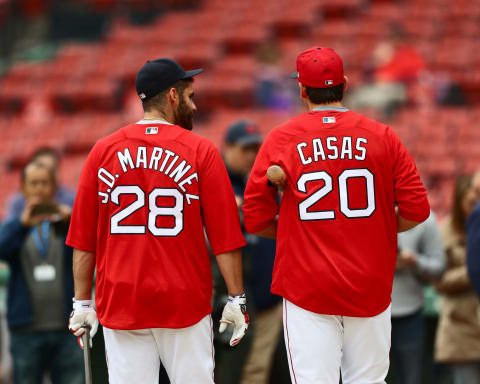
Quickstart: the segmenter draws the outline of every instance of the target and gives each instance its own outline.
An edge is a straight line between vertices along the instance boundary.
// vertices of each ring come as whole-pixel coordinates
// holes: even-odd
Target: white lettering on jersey
[[[327,150],[329,151],[333,151],[333,154],[329,154],[328,157],[328,159],[337,159],[338,157],[338,150],[337,146],[333,145],[332,146],[332,142],[336,142],[338,141],[336,137],[327,137],[327,141],[326,139],[327,145]]]
[[[107,193],[103,192],[99,192],[99,194],[102,198],[101,202],[105,204],[109,201],[109,194],[111,191],[115,183],[115,177],[109,172],[105,169],[101,167],[98,171],[97,176],[100,181],[107,185],[108,189],[107,188]]]
[[[307,158],[309,159],[305,159],[304,155],[301,148],[308,146],[306,142],[302,142],[297,145],[297,150],[299,154],[302,164],[305,165],[309,164],[312,162],[312,158],[310,157]]]
[[[168,162],[168,160],[171,156],[175,155],[175,153],[167,149],[163,152],[165,153],[165,158],[160,168],[160,172],[163,172],[167,162]]]
[[[112,188],[115,183],[115,178],[113,175],[103,168],[100,168],[98,171],[98,176],[99,180],[106,184],[109,188]]]
[[[159,161],[162,156],[163,152],[163,149],[159,147],[154,147],[150,158],[149,169],[159,170],[158,169],[158,165]]]
[[[133,162],[128,148],[125,148],[123,153],[119,151],[117,154],[120,164],[124,173],[127,172],[127,163],[130,167],[130,170],[134,168]]]
[[[194,195],[187,193],[185,196],[188,204],[190,205],[191,203],[190,199],[199,200],[199,196],[195,195]]]
[[[191,167],[191,165],[185,166],[187,164],[185,160],[182,160],[182,161],[169,175],[170,178],[174,178],[174,181],[177,183],[188,171]]]
[[[357,160],[361,160],[361,161],[365,160],[366,156],[366,148],[362,146],[361,147],[361,143],[367,144],[367,139],[361,137],[357,139],[356,144],[356,150],[361,152],[361,155],[355,155],[355,159]]]
[[[187,176],[192,167],[187,161],[182,159],[175,152],[159,147],[153,147],[150,157],[146,146],[139,146],[136,153],[131,154],[129,147],[117,152],[118,160],[123,172],[140,168],[145,169],[149,169],[161,172],[172,179],[177,185],[180,190],[184,192],[188,205],[193,200],[198,200],[199,196],[190,193],[186,193],[188,188],[194,181],[198,181],[198,174],[195,172]],[[110,194],[119,175],[117,174],[113,175],[104,168],[100,168],[97,175],[100,181],[106,185],[106,191],[99,191],[98,193],[102,198],[101,203],[108,203]],[[134,165],[133,158],[137,159]],[[162,160],[160,168],[158,166]],[[176,165],[180,159],[180,163]]]
[[[321,159],[324,160],[326,159],[322,144],[321,139],[313,139],[312,142],[313,147],[313,151],[314,161],[317,162],[318,162],[319,158],[320,155],[321,157]]]
[[[302,164],[305,165],[322,160],[353,159],[362,161],[366,159],[367,151],[366,143],[368,143],[367,139],[362,137],[354,138],[347,136],[341,137],[329,136],[325,138],[312,138],[311,143],[313,156],[305,157],[304,149],[310,145],[305,142],[301,142],[297,144],[297,150]],[[351,146],[355,141],[355,147]]]
[[[171,161],[169,166],[167,168],[164,173],[167,175],[168,175],[168,174],[174,165],[177,161],[179,157],[177,154],[172,161]]]
[[[143,168],[147,168],[147,151],[146,147],[142,146],[138,147],[137,151],[136,168],[140,168],[140,164],[143,164]]]
[[[345,156],[348,155],[348,159],[351,160],[352,158],[352,138],[347,136],[343,138],[341,153],[340,158],[345,160]]]
[[[187,183],[189,185],[193,184],[192,183],[193,178],[194,179],[198,182],[198,177],[197,173],[193,173],[193,174],[186,178],[180,183],[178,183],[178,185],[184,193],[186,190],[184,186],[183,185]]]

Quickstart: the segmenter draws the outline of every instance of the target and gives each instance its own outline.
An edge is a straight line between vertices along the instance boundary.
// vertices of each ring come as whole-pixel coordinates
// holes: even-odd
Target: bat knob
[[[273,184],[279,189],[282,190],[285,188],[286,182],[286,177],[285,173],[281,167],[277,165],[271,165],[267,170],[267,176],[269,181]]]

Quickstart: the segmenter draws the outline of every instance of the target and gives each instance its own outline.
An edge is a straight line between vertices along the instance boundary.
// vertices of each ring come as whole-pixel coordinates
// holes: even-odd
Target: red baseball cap
[[[344,76],[343,63],[341,59],[333,49],[329,48],[315,46],[303,52],[298,55],[296,63],[297,68],[297,72],[293,73],[290,77],[296,79],[305,86],[316,88],[327,88],[336,86],[344,83]]]

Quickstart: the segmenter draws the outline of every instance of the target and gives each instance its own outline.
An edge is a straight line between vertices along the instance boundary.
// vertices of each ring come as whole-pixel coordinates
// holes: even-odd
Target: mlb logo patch
[[[325,85],[332,85],[333,84],[333,80],[325,80]]]
[[[139,94],[139,96],[142,100],[146,98],[146,95],[144,93],[140,93],[142,94]]]
[[[323,123],[336,123],[336,118],[332,116],[328,116],[330,117],[323,117]]]
[[[158,132],[158,127],[147,127],[145,133],[148,134],[157,134]]]

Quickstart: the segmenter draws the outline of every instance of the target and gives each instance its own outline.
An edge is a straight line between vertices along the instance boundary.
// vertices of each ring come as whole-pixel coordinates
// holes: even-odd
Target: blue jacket
[[[480,203],[479,201],[467,221],[467,267],[469,276],[472,286],[480,298]]]
[[[30,294],[23,272],[19,258],[20,250],[23,243],[31,228],[24,227],[18,218],[13,218],[4,222],[0,228],[0,258],[8,263],[10,268],[10,277],[8,285],[7,302],[7,319],[9,328],[14,328],[31,325],[33,319],[33,311]],[[65,324],[67,324],[68,317],[72,307],[72,298],[74,295],[73,284],[72,259],[72,248],[65,246],[64,251],[65,260],[64,264],[65,308]]]
[[[25,207],[25,199],[22,194],[17,192],[10,197],[7,204],[7,214],[6,219],[16,218],[20,217]],[[74,191],[62,186],[58,186],[55,198],[59,203],[67,205],[73,208],[75,197]]]

